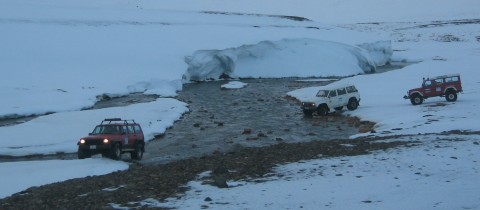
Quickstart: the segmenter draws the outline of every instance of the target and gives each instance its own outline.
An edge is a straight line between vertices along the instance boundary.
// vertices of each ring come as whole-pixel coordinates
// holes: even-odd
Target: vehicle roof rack
[[[442,78],[448,77],[452,77],[456,76],[460,77],[460,74],[456,73],[457,74],[451,74],[443,75],[432,77],[427,78],[427,80],[432,80]]]
[[[133,120],[123,120],[120,118],[107,118],[103,120],[102,120],[101,124],[102,126],[105,122],[106,125],[108,121],[108,124],[112,124],[112,122],[118,122],[123,121],[123,124],[129,124],[129,121],[134,124],[137,123]]]

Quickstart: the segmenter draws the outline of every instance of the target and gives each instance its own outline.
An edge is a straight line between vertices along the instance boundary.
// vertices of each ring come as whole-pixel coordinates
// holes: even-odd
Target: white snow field
[[[429,143],[420,146],[396,148],[385,151],[376,151],[369,155],[328,158],[287,164],[278,166],[272,174],[266,178],[254,180],[244,180],[227,182],[229,188],[219,188],[197,181],[191,181],[187,186],[191,189],[180,199],[175,197],[163,202],[151,199],[138,203],[149,206],[182,209],[197,209],[208,207],[208,209],[363,209],[367,210],[374,209],[476,209],[480,208],[480,197],[478,193],[480,186],[478,165],[480,136],[424,136],[404,139],[411,140],[428,141]],[[209,175],[210,171],[201,175]]]
[[[6,181],[2,181],[0,193],[0,199],[9,196],[14,193],[20,192],[30,187],[59,182],[75,178],[108,174],[115,171],[128,169],[128,163],[121,161],[116,161],[104,158],[95,158],[97,157],[81,160],[59,160],[37,161],[10,162],[0,163],[0,178]]]
[[[343,113],[376,122],[376,132],[352,136],[433,133],[454,130],[479,131],[480,78],[477,70],[480,65],[480,26],[480,0],[422,0],[418,1],[330,0],[265,0],[257,1],[211,0],[73,1],[0,0],[0,117],[49,114],[19,125],[0,128],[0,155],[48,154],[75,151],[77,139],[88,133],[102,119],[108,117],[129,117],[141,123],[149,138],[161,133],[187,110],[187,105],[174,99],[162,98],[150,103],[88,111],[78,111],[94,105],[98,95],[118,96],[139,92],[169,97],[182,90],[181,83],[190,77],[188,61],[200,52],[229,53],[230,59],[255,49],[246,59],[237,59],[231,75],[245,77],[326,76],[344,76],[362,73],[362,65],[352,65],[359,57],[346,53],[359,50],[363,61],[389,58],[393,61],[417,62],[403,69],[379,74],[360,75],[337,81],[355,84],[363,97],[359,109]],[[431,134],[401,138],[407,140],[418,140],[422,145],[406,148],[398,148],[362,156],[321,159],[277,167],[278,173],[286,176],[261,183],[229,181],[230,189],[218,189],[192,182],[185,197],[162,204],[150,198],[143,204],[174,207],[180,209],[198,209],[205,204],[211,209],[320,209],[480,209],[480,183],[478,179],[480,147],[478,135],[460,136],[443,136]],[[32,161],[0,163],[0,179],[9,181],[0,183],[0,199],[27,188],[78,177],[98,175],[128,168],[127,164],[100,158],[82,160]],[[453,104],[442,98],[428,99],[423,105],[413,106],[402,97],[408,89],[420,86],[423,77],[461,73],[464,91]],[[319,87],[288,92],[291,96],[300,97]],[[277,47],[257,51],[262,43],[273,43]],[[284,15],[304,17],[310,20],[297,21]],[[309,47],[298,45],[306,40]],[[334,59],[347,58],[343,63]],[[332,43],[346,47],[331,47]],[[212,202],[204,201],[206,197],[212,198]],[[459,19],[467,23],[455,24]],[[225,73],[224,69],[212,75]]]

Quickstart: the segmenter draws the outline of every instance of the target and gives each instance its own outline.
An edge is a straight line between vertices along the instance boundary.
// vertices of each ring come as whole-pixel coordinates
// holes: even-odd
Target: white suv
[[[360,95],[358,91],[354,85],[339,85],[335,86],[327,86],[322,88],[317,92],[316,96],[303,101],[302,100],[301,106],[303,113],[307,116],[311,116],[316,111],[318,115],[323,116],[327,115],[332,109],[340,111],[345,106],[350,110],[355,110],[359,105],[360,99]]]

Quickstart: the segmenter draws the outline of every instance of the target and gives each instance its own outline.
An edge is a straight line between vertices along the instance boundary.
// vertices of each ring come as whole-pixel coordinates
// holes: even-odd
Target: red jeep
[[[102,154],[102,156],[111,158],[117,160],[121,159],[122,153],[129,152],[132,159],[137,160],[141,160],[144,152],[144,135],[140,125],[133,120],[123,120],[119,118],[110,118],[102,121],[101,124],[96,126],[92,133],[88,136],[80,139],[78,143],[78,158],[81,159],[88,158],[95,154]]]
[[[421,88],[412,89],[408,91],[406,96],[404,96],[405,99],[409,99],[413,105],[417,105],[422,104],[425,99],[438,96],[445,97],[447,101],[452,102],[457,100],[457,93],[462,92],[462,88],[460,76],[459,74],[449,75],[439,76],[431,78],[423,79],[423,83]]]

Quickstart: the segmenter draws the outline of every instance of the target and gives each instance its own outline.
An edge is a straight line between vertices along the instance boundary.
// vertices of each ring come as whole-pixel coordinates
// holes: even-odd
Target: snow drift
[[[200,50],[185,58],[188,68],[186,73],[183,77],[184,81],[195,81],[213,79],[217,79],[225,77],[267,77],[290,76],[306,77],[313,76],[347,76],[375,72],[376,67],[386,64],[390,59],[392,55],[392,51],[390,41],[380,41],[373,43],[367,43],[357,46],[353,46],[336,42],[311,39],[303,38],[305,39],[285,39],[278,41],[263,41],[253,45],[245,45],[235,48],[230,48],[222,50]]]

